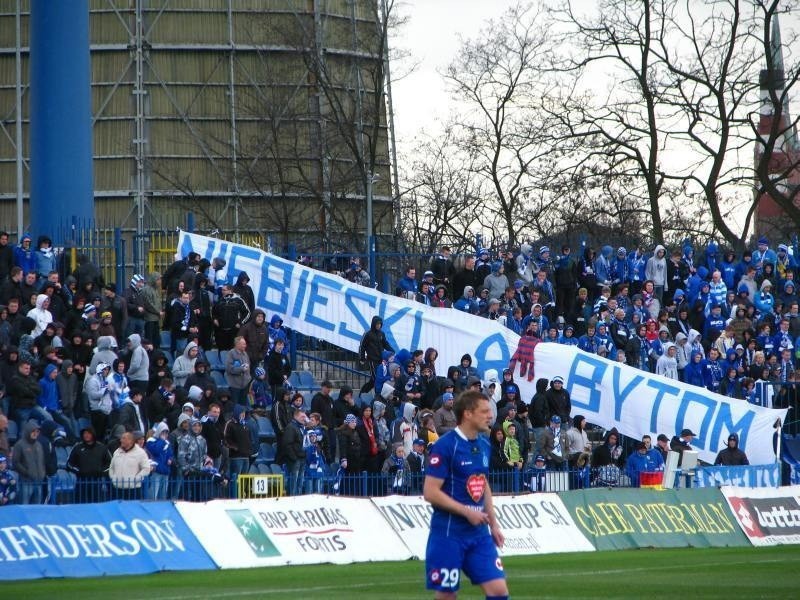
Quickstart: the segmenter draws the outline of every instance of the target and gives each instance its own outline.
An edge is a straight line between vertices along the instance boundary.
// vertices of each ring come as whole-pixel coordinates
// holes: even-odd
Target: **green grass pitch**
[[[580,598],[749,598],[800,598],[800,545],[763,548],[636,550],[507,558],[504,562],[513,599]],[[0,583],[0,597],[10,599],[83,600],[121,598],[128,600],[197,600],[203,598],[258,598],[303,600],[308,598],[335,599],[416,599],[433,597],[424,588],[422,562],[408,562],[301,566],[238,570],[165,573],[144,576],[47,580]],[[465,584],[459,594],[460,598],[483,599],[478,588]]]

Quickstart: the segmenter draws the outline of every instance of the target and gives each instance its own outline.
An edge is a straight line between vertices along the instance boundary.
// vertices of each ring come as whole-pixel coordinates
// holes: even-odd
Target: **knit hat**
[[[265,369],[262,367],[256,367],[256,368],[254,372],[256,377],[259,378],[263,377],[267,374],[266,373]]]
[[[521,289],[525,286],[524,281],[517,279],[519,280],[515,280],[514,285],[515,289]]]
[[[104,319],[108,318],[112,318],[112,313],[108,311],[105,311],[101,313],[101,318]]]
[[[757,244],[760,245],[768,245],[769,243],[767,237],[763,236],[761,236],[758,240]]]
[[[344,419],[344,423],[348,425],[355,424],[357,423],[357,418],[355,415],[351,414],[347,414]]]
[[[132,287],[136,287],[139,283],[144,282],[144,277],[140,274],[134,274],[131,279],[130,283]]]
[[[101,362],[96,365],[95,372],[97,373],[101,373],[106,369],[110,369],[111,365],[108,364],[103,362]]]
[[[535,456],[534,462],[545,462],[545,457],[542,455],[540,454]]]
[[[514,393],[514,394],[518,393],[518,390],[516,386],[514,385],[508,385],[506,389],[506,393],[509,394]]]
[[[551,381],[551,383],[554,383],[558,382],[563,384],[564,382],[564,381],[563,377],[559,376],[555,376]]]
[[[778,252],[783,252],[788,253],[788,246],[785,244],[779,244],[778,247]]]
[[[548,253],[550,252],[550,248],[547,246],[541,246],[539,250],[539,254],[540,256],[546,253]]]
[[[454,394],[450,392],[446,392],[442,394],[442,401],[444,402],[455,399],[454,398]]]
[[[92,304],[88,304],[83,308],[83,313],[84,317],[96,312],[97,308]]]

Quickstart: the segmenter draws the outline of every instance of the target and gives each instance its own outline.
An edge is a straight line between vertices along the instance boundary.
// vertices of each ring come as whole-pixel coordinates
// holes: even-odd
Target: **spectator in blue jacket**
[[[57,260],[52,245],[52,241],[48,236],[42,235],[37,239],[37,248],[34,254],[36,262],[36,267],[37,277],[40,282],[48,278],[49,273],[57,270]]]
[[[412,266],[407,266],[406,268],[404,277],[398,281],[396,289],[396,295],[411,299],[415,299],[416,295],[419,291],[418,285],[416,279],[416,269]]]
[[[14,265],[18,266],[22,269],[24,274],[34,272],[35,274],[37,265],[34,251],[31,247],[32,239],[29,233],[24,233],[18,245],[14,247]]]
[[[769,262],[775,265],[777,262],[778,257],[774,250],[769,249],[769,240],[763,236],[759,238],[757,243],[758,247],[752,254],[752,259],[758,273],[762,271],[764,264]]]
[[[688,384],[700,387],[704,387],[703,366],[703,356],[700,352],[694,351],[691,355],[691,359],[684,369],[684,382]]]
[[[724,375],[722,366],[719,360],[720,354],[716,347],[709,348],[708,356],[701,364],[703,376],[703,385],[710,391],[718,393],[719,389],[720,383]]]
[[[771,292],[772,290],[772,284],[769,279],[764,279],[761,284],[759,293],[755,294],[754,302],[756,309],[761,316],[769,315],[773,314],[774,298]]]
[[[738,282],[737,274],[738,266],[735,253],[731,250],[727,250],[724,255],[719,267],[722,277],[722,279],[728,290],[736,289],[736,285]]]
[[[145,448],[150,458],[152,467],[149,479],[150,486],[149,491],[149,498],[153,500],[166,500],[168,496],[168,482],[174,458],[174,450],[169,441],[169,426],[164,422],[159,422],[154,428],[151,435],[145,443]]]
[[[646,442],[642,441],[637,444],[635,451],[628,456],[625,467],[625,472],[631,480],[631,487],[640,487],[640,473],[650,473],[664,470],[664,463],[660,453],[656,452],[649,452]]]

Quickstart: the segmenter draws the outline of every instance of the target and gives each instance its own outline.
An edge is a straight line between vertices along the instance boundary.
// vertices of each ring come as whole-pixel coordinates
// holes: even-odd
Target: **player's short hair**
[[[468,390],[460,393],[454,404],[454,412],[458,424],[462,423],[463,416],[466,411],[471,411],[476,409],[481,400],[489,400],[482,392],[475,390]]]

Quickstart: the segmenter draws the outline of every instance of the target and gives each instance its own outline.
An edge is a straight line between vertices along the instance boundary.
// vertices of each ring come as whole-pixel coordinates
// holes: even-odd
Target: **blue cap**
[[[413,440],[413,445],[420,445],[425,446],[426,444],[424,440],[420,438],[418,438]]]
[[[561,423],[561,420],[559,416],[557,415],[553,415],[551,418],[551,422],[554,423]]]
[[[508,385],[506,389],[506,393],[518,393],[518,390],[516,386],[514,385]]]
[[[443,393],[442,398],[443,402],[454,399],[454,394],[450,392],[447,392]]]
[[[540,455],[536,455],[534,462],[545,462],[545,458],[543,455],[539,454]]]

